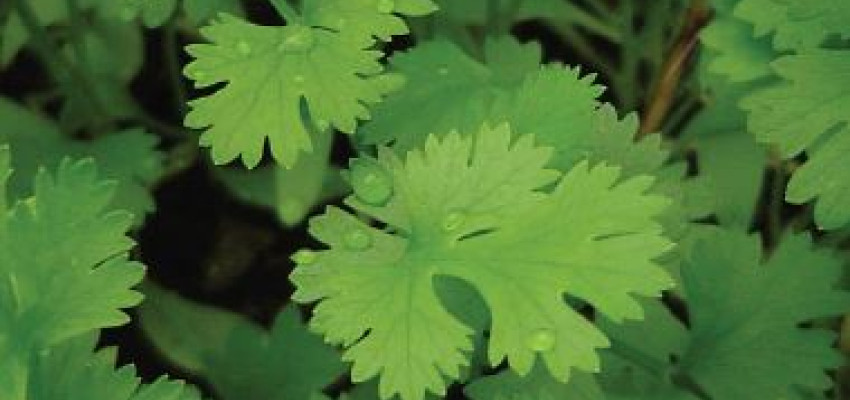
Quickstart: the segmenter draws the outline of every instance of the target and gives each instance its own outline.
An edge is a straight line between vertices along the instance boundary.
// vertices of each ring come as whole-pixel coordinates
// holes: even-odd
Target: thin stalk
[[[163,52],[171,83],[174,103],[176,108],[179,112],[182,119],[186,115],[188,98],[182,77],[182,72],[178,57],[179,50],[177,30],[173,21],[167,24],[164,29]]]
[[[279,14],[283,17],[287,24],[298,24],[302,22],[302,18],[299,12],[286,0],[271,0],[272,4]]]
[[[86,25],[78,0],[66,0],[71,20],[71,24],[70,26],[72,39],[70,40],[74,53],[78,65],[87,66],[89,61],[88,52],[85,41],[85,33],[82,28]]]
[[[612,26],[609,16],[611,12],[607,10],[604,12],[597,12],[598,15],[593,15],[580,7],[570,3],[565,3],[569,9],[569,21],[571,25],[575,25],[580,27],[592,34],[597,35],[613,42],[618,43],[622,38],[621,32],[614,26]],[[595,4],[598,0],[589,2]]]
[[[777,154],[771,154],[774,175],[771,182],[766,220],[766,232],[768,248],[774,248],[781,238],[783,229],[782,222],[782,210],[784,202],[785,177],[783,163]]]
[[[603,57],[601,53],[596,50],[585,37],[578,32],[573,26],[564,25],[557,28],[559,33],[584,61],[590,64],[597,71],[608,77],[613,77],[617,73]]]
[[[676,42],[670,51],[653,86],[652,93],[641,124],[639,137],[655,132],[661,127],[669,111],[684,71],[685,67],[697,44],[699,32],[708,21],[709,9],[704,0],[693,0],[684,16],[685,22]]]
[[[620,56],[621,64],[619,67],[619,72],[612,76],[614,83],[615,91],[620,107],[628,111],[634,110],[639,96],[636,89],[636,80],[640,58],[638,50],[640,46],[636,40],[636,35],[633,29],[633,21],[636,10],[632,2],[628,1],[620,5],[618,19],[622,40],[620,48]]]

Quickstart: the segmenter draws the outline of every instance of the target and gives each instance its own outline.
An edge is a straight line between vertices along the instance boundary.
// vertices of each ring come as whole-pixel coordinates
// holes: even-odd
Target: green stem
[[[167,24],[164,29],[163,51],[171,83],[174,96],[175,107],[179,112],[182,119],[186,115],[188,98],[182,77],[181,67],[178,59],[179,49],[177,31],[173,21]]]
[[[85,42],[85,31],[82,29],[85,25],[85,21],[78,3],[78,0],[66,0],[71,19],[71,23],[70,27],[71,31],[71,38],[70,42],[74,52],[78,65],[87,66],[89,61],[88,53]]]
[[[783,163],[777,154],[771,155],[774,174],[771,184],[770,191],[770,196],[768,202],[768,213],[766,217],[766,232],[768,248],[772,249],[778,244],[781,238],[783,230],[782,223],[782,210],[784,203],[785,176]]]
[[[564,38],[571,48],[577,52],[580,58],[591,65],[593,69],[610,78],[616,75],[616,72],[606,60],[602,58],[601,53],[595,50],[588,40],[583,36],[571,25],[564,25],[557,28],[560,35]]]
[[[279,14],[283,17],[287,24],[299,24],[302,22],[302,18],[299,12],[286,0],[271,0],[272,4]]]
[[[605,18],[611,13],[607,10],[604,14],[594,15],[577,6],[570,3],[565,4],[570,8],[569,15],[569,22],[586,30],[590,33],[594,34],[611,41],[617,43],[623,38],[622,34],[616,27],[611,25],[611,22]],[[594,0],[590,2],[595,4],[600,0]]]

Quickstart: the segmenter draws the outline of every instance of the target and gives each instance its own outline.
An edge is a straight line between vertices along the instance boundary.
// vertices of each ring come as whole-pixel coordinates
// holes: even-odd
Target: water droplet
[[[461,227],[465,221],[466,217],[464,213],[460,212],[451,212],[445,216],[442,222],[442,228],[448,232],[455,231]]]
[[[526,340],[526,345],[532,350],[538,352],[543,352],[551,350],[554,348],[556,339],[553,331],[547,328],[542,328],[534,331]]]
[[[446,76],[448,75],[450,71],[448,67],[446,66],[440,66],[437,71],[438,75],[442,76]]]
[[[360,229],[354,229],[345,234],[344,239],[345,244],[348,249],[353,250],[364,250],[369,248],[372,243],[372,239],[370,235],[366,232]]]
[[[278,50],[291,53],[301,53],[306,52],[314,46],[315,42],[315,38],[312,30],[310,27],[299,25],[283,28],[288,30],[281,41],[277,46]]]
[[[366,158],[360,158],[352,161],[350,165],[349,175],[349,179],[354,191],[355,196],[364,203],[375,206],[380,206],[385,204],[389,200],[393,193],[393,185],[392,178],[388,172],[377,161]]]
[[[379,0],[378,5],[378,11],[382,13],[390,13],[394,11],[395,9],[395,1],[393,0]]]
[[[242,40],[239,40],[236,44],[236,51],[243,55],[247,55],[251,53],[251,48],[250,44],[246,41]]]
[[[296,84],[300,85],[304,83],[306,79],[303,75],[299,74],[298,74],[294,76],[293,75],[293,80]]]
[[[300,265],[307,265],[315,263],[318,258],[318,254],[311,250],[305,249],[301,249],[291,256],[291,260]]]

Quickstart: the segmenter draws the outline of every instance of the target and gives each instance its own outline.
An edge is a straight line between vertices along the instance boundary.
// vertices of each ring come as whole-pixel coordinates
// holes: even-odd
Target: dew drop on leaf
[[[236,48],[237,52],[243,55],[248,55],[250,54],[252,50],[250,45],[247,41],[241,40],[239,40],[236,44]]]
[[[464,213],[460,212],[451,212],[445,216],[442,222],[442,227],[445,231],[450,232],[455,231],[461,227],[465,221],[466,217]]]
[[[555,343],[555,336],[552,330],[547,328],[542,328],[534,331],[526,340],[526,345],[532,350],[538,352],[543,352],[553,350]]]
[[[297,84],[299,85],[304,83],[305,81],[305,77],[302,75],[298,74],[293,77],[293,81]]]
[[[438,75],[443,76],[447,76],[449,73],[449,68],[446,66],[440,66],[437,71]]]
[[[378,206],[384,205],[389,200],[393,193],[393,185],[391,176],[383,167],[373,160],[367,159],[355,159],[350,163],[349,179],[356,197],[361,201],[369,205]]]
[[[379,0],[378,5],[378,11],[382,13],[390,13],[394,11],[395,9],[395,1],[393,0]]]
[[[318,254],[311,250],[303,249],[296,252],[296,253],[291,256],[291,260],[300,265],[307,265],[312,264],[318,259]]]
[[[345,234],[344,238],[344,242],[347,248],[351,250],[365,250],[369,248],[372,243],[372,239],[367,232],[360,229],[353,229]]]

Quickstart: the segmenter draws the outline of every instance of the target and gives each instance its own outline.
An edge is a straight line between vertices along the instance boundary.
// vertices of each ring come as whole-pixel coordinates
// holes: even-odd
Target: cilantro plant
[[[9,0],[0,3],[0,400],[333,400],[564,400],[721,400],[850,398],[850,331],[847,269],[850,234],[850,1],[838,0]]]

